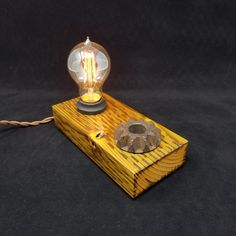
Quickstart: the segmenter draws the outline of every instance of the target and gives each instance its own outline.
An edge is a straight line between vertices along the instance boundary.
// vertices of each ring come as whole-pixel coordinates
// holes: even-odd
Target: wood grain
[[[95,115],[84,115],[77,111],[76,104],[79,98],[75,98],[55,105],[52,108],[56,126],[74,143],[85,153],[103,170],[122,188],[132,197],[136,197],[151,186],[169,174],[174,171],[184,163],[186,151],[188,144],[187,140],[178,135],[117,100],[105,93],[103,95],[107,103],[107,109],[102,113]],[[146,121],[152,121],[161,131],[162,139],[159,147],[151,152],[143,154],[134,154],[126,152],[118,148],[114,141],[114,129],[122,122],[127,122],[130,118],[137,119],[142,119]],[[100,132],[104,132],[103,136],[99,137]]]

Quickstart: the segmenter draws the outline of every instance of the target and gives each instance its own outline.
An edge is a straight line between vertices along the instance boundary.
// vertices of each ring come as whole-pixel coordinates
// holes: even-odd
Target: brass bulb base
[[[84,114],[89,115],[93,115],[98,114],[102,112],[106,109],[106,102],[102,97],[98,102],[92,103],[83,102],[81,99],[77,102],[77,107],[78,111]]]

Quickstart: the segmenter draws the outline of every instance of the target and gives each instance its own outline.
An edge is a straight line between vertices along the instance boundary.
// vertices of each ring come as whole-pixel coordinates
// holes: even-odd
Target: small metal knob
[[[159,146],[161,139],[161,133],[160,129],[156,128],[153,122],[146,122],[142,120],[137,120],[131,119],[126,123],[121,123],[117,128],[115,131],[115,137],[114,137],[116,145],[123,150],[128,152],[135,153],[143,153],[148,152],[153,150],[157,147]]]

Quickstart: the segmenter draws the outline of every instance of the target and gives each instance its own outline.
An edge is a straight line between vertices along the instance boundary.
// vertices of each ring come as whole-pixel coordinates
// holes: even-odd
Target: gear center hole
[[[137,134],[142,134],[146,132],[146,130],[145,126],[144,126],[141,124],[133,124],[131,125],[130,125],[128,129],[130,133]]]

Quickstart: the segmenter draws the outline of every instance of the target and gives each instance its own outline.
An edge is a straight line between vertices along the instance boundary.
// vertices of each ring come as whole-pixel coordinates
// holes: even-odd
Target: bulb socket
[[[78,111],[84,114],[89,115],[93,115],[98,114],[102,112],[106,109],[106,102],[102,97],[98,102],[92,103],[83,102],[81,99],[77,102],[77,107]]]

